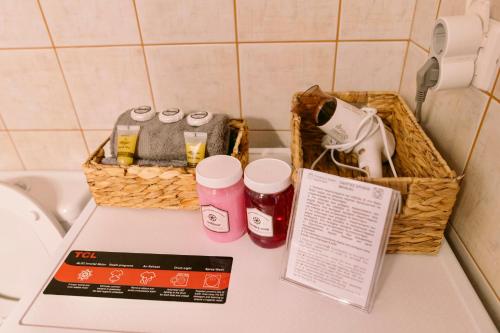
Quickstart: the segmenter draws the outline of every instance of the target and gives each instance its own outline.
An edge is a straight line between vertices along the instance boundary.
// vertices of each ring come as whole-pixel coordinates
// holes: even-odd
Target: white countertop
[[[154,332],[305,332],[497,332],[448,245],[445,241],[438,256],[408,255],[388,255],[384,261],[378,291],[372,312],[368,314],[328,298],[288,284],[279,279],[284,247],[270,250],[260,248],[253,244],[247,235],[232,243],[216,243],[209,240],[203,233],[199,212],[125,209],[96,207],[90,202],[81,218],[69,232],[42,281],[24,298],[1,328],[0,332],[87,332],[91,331]],[[227,300],[226,304],[206,304],[66,296],[44,295],[41,292],[68,253],[74,249],[102,251],[227,256],[234,257]]]

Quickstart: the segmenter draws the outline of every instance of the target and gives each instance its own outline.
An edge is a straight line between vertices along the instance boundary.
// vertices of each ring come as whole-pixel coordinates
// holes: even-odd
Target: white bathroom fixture
[[[80,214],[91,197],[85,176],[82,171],[2,171],[0,174],[0,182],[15,186],[24,190],[27,195],[37,201],[40,205],[53,214],[62,225],[67,232],[73,222]]]
[[[38,279],[47,263],[60,244],[67,230],[80,214],[90,197],[85,178],[81,172],[67,172],[63,171],[55,172],[45,171],[39,172],[21,171],[19,172],[0,172],[0,263],[3,268],[0,275],[0,325],[10,312],[13,307],[24,294],[27,288]]]
[[[2,206],[0,213],[0,261],[3,268],[0,277],[0,316],[5,318],[16,301],[22,297],[25,290],[36,278],[49,258],[55,251],[64,236],[64,230],[53,214],[52,214],[31,198],[21,189],[13,185],[0,183],[0,199]]]

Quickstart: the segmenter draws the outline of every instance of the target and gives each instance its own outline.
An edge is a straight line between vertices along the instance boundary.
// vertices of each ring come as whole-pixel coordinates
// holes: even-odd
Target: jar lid
[[[211,112],[203,111],[196,111],[198,112],[193,112],[188,115],[187,118],[187,122],[190,126],[197,127],[206,124],[213,118],[213,114]]]
[[[179,121],[183,119],[184,115],[183,111],[178,108],[171,108],[164,111],[160,112],[159,116],[159,120],[164,123],[173,123]]]
[[[196,167],[196,180],[198,184],[211,188],[217,189],[224,188],[234,185],[242,178],[243,174],[240,161],[234,157],[226,155],[215,155],[203,159]]]
[[[133,120],[138,121],[147,121],[153,118],[156,114],[154,110],[152,110],[150,106],[139,106],[141,107],[134,108],[130,110],[130,115]]]
[[[283,191],[291,185],[291,168],[288,163],[278,159],[268,158],[263,158],[249,163],[244,172],[244,184],[252,191],[263,194],[271,194]]]

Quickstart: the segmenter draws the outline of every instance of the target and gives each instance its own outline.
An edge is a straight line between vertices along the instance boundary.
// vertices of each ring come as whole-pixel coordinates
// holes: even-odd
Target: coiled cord
[[[362,173],[369,177],[369,175],[367,171],[361,168],[344,164],[336,160],[334,154],[335,151],[349,153],[360,143],[380,130],[381,132],[385,153],[390,165],[394,177],[398,177],[392,161],[387,137],[383,121],[377,114],[377,110],[374,108],[365,107],[361,109],[366,114],[359,124],[356,131],[355,139],[349,142],[338,144],[333,138],[328,135],[326,135],[323,139],[322,145],[325,149],[316,160],[312,163],[311,168],[312,170],[329,150],[330,152],[330,156],[333,162],[339,167],[361,172]],[[360,133],[365,125],[368,121],[370,125],[361,133]]]

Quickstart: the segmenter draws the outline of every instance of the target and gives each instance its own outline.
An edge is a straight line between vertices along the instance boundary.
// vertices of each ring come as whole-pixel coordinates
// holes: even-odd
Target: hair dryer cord
[[[366,115],[359,124],[356,133],[355,140],[341,144],[337,144],[331,137],[326,136],[326,141],[324,138],[322,145],[326,148],[315,161],[311,164],[311,169],[315,168],[317,164],[330,149],[330,156],[333,162],[339,167],[361,172],[362,173],[369,177],[368,172],[364,169],[344,164],[336,160],[334,156],[334,152],[337,151],[349,153],[361,142],[372,135],[377,131],[381,130],[382,139],[386,156],[390,165],[394,177],[398,177],[394,165],[392,161],[387,137],[382,119],[376,114],[376,109],[370,108],[362,108]],[[362,133],[360,133],[367,122],[370,122],[370,126]]]

